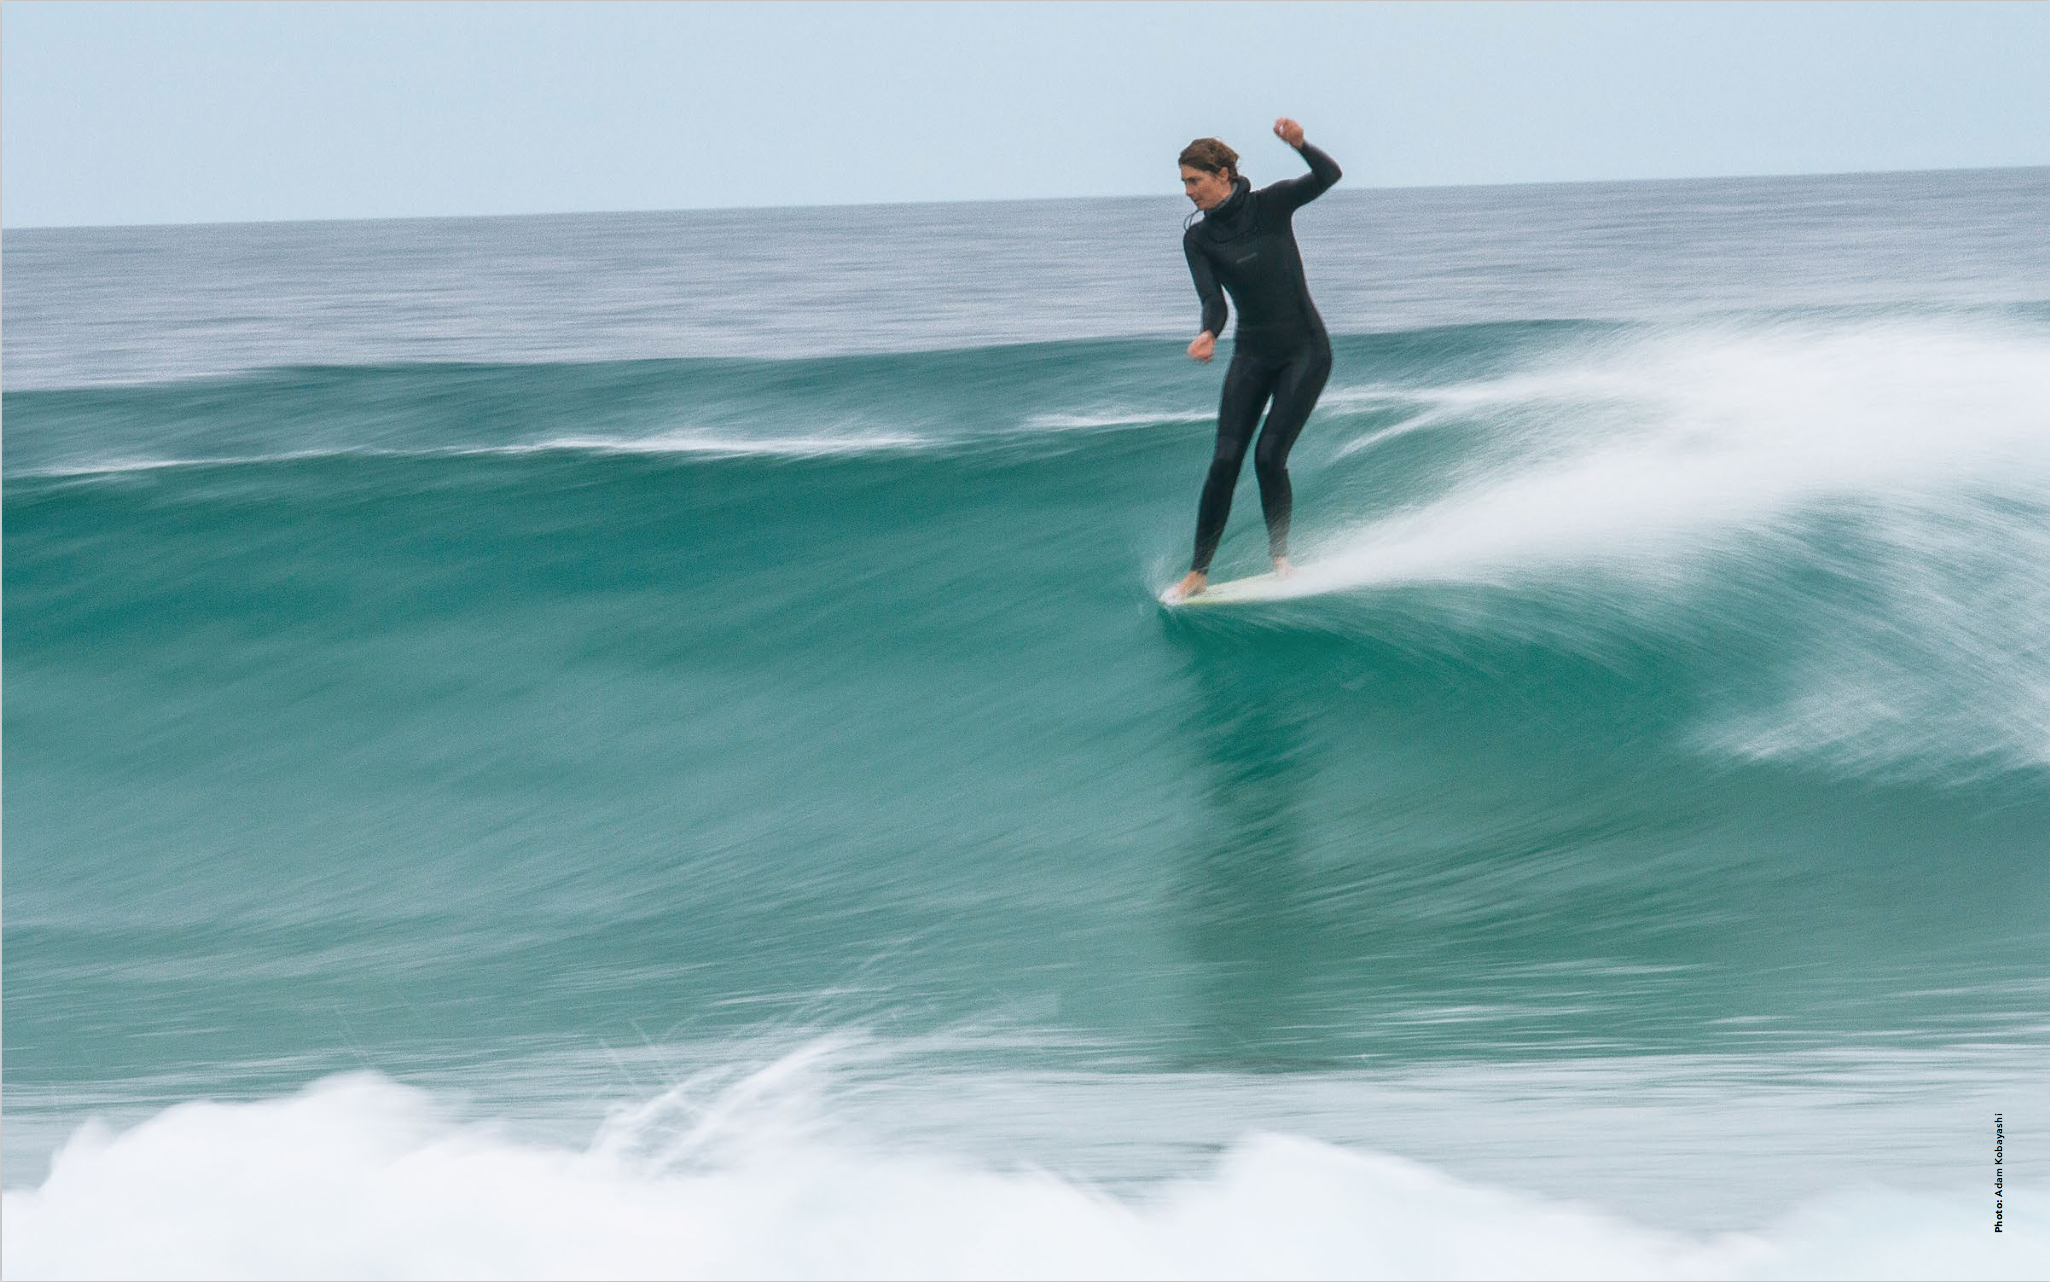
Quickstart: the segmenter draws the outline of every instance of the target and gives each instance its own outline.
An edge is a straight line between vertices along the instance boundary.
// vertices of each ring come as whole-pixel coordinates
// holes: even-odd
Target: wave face
[[[1982,1220],[1992,1114],[2041,1114],[2050,945],[2050,308],[1983,300],[1587,320],[1514,319],[1339,336],[1334,380],[1292,459],[1303,575],[1265,605],[1173,615],[1152,599],[1185,565],[1218,377],[1151,337],[802,356],[294,366],[8,390],[5,494],[9,1273],[149,1272],[110,1246],[161,1218],[187,1228],[173,1271],[331,1274],[371,1263],[227,1245],[209,1207],[267,1205],[281,1225],[361,1218],[376,1269],[498,1272],[501,1247],[538,1273],[967,1272],[990,1239],[931,1237],[925,1203],[1033,1246],[1009,1272],[1559,1273],[1657,1276],[1944,1271]],[[1218,563],[1227,575],[1261,569],[1265,542],[1248,480]],[[1893,1191],[1854,1203],[1812,1186],[1819,1152]],[[1497,1255],[1450,1248],[1472,1205],[1506,1226]],[[396,1189],[463,1186],[484,1169],[473,1201],[406,1210]],[[503,1233],[536,1205],[566,1206],[562,1239]],[[198,1152],[214,1164],[179,1202],[166,1181]],[[820,1232],[815,1258],[768,1245]]]

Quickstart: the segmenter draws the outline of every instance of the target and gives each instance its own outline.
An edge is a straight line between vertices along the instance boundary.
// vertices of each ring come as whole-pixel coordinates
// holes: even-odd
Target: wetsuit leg
[[[1331,370],[1331,351],[1322,345],[1296,354],[1280,370],[1274,384],[1272,404],[1255,450],[1255,466],[1270,543],[1271,558],[1286,557],[1292,514],[1292,489],[1286,467],[1288,453],[1316,404]]]
[[[1284,366],[1238,353],[1228,367],[1221,396],[1215,452],[1200,500],[1192,570],[1207,573],[1227,521],[1237,479],[1261,415]]]

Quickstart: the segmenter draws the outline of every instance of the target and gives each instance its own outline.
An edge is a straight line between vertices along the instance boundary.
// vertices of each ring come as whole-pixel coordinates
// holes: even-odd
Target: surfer
[[[1310,298],[1292,227],[1293,212],[1331,187],[1342,177],[1338,164],[1306,141],[1300,123],[1283,117],[1275,122],[1274,133],[1301,154],[1312,172],[1254,191],[1237,170],[1238,153],[1216,138],[1195,139],[1178,157],[1185,193],[1203,215],[1185,230],[1184,250],[1202,307],[1202,331],[1186,350],[1192,359],[1209,362],[1227,316],[1226,291],[1239,310],[1234,353],[1223,382],[1214,455],[1199,504],[1192,569],[1167,597],[1178,601],[1204,591],[1212,558],[1225,527],[1235,485],[1264,408],[1267,416],[1253,456],[1275,573],[1284,577],[1294,573],[1287,554],[1293,496],[1286,468],[1287,454],[1314,406],[1331,369],[1328,333]]]

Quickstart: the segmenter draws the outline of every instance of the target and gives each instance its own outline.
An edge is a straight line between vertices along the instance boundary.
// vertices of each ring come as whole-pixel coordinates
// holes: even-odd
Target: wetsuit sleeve
[[[1196,290],[1202,303],[1202,329],[1216,337],[1223,338],[1223,328],[1228,317],[1228,309],[1223,291],[1207,258],[1198,247],[1192,232],[1184,235],[1184,249]]]
[[[1343,174],[1336,162],[1319,148],[1305,142],[1299,151],[1312,170],[1308,175],[1275,183],[1261,192],[1263,203],[1269,200],[1277,201],[1282,208],[1291,211],[1311,201],[1337,183]]]

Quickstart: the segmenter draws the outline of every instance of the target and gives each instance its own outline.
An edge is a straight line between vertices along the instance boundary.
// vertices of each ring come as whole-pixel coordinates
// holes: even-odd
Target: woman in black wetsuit
[[[1276,121],[1274,133],[1301,153],[1312,172],[1255,191],[1236,171],[1237,154],[1217,139],[1198,139],[1181,152],[1180,167],[1186,194],[1204,215],[1184,232],[1184,250],[1202,305],[1202,332],[1187,348],[1191,358],[1208,362],[1227,316],[1226,291],[1239,309],[1234,355],[1223,382],[1215,454],[1200,499],[1192,569],[1168,595],[1174,601],[1204,591],[1211,561],[1225,525],[1238,475],[1264,407],[1268,414],[1253,456],[1276,573],[1293,573],[1287,556],[1292,496],[1286,465],[1288,452],[1314,406],[1331,369],[1331,350],[1326,330],[1310,298],[1292,228],[1293,212],[1337,183],[1342,171],[1328,155],[1306,143],[1300,124],[1285,117]]]

